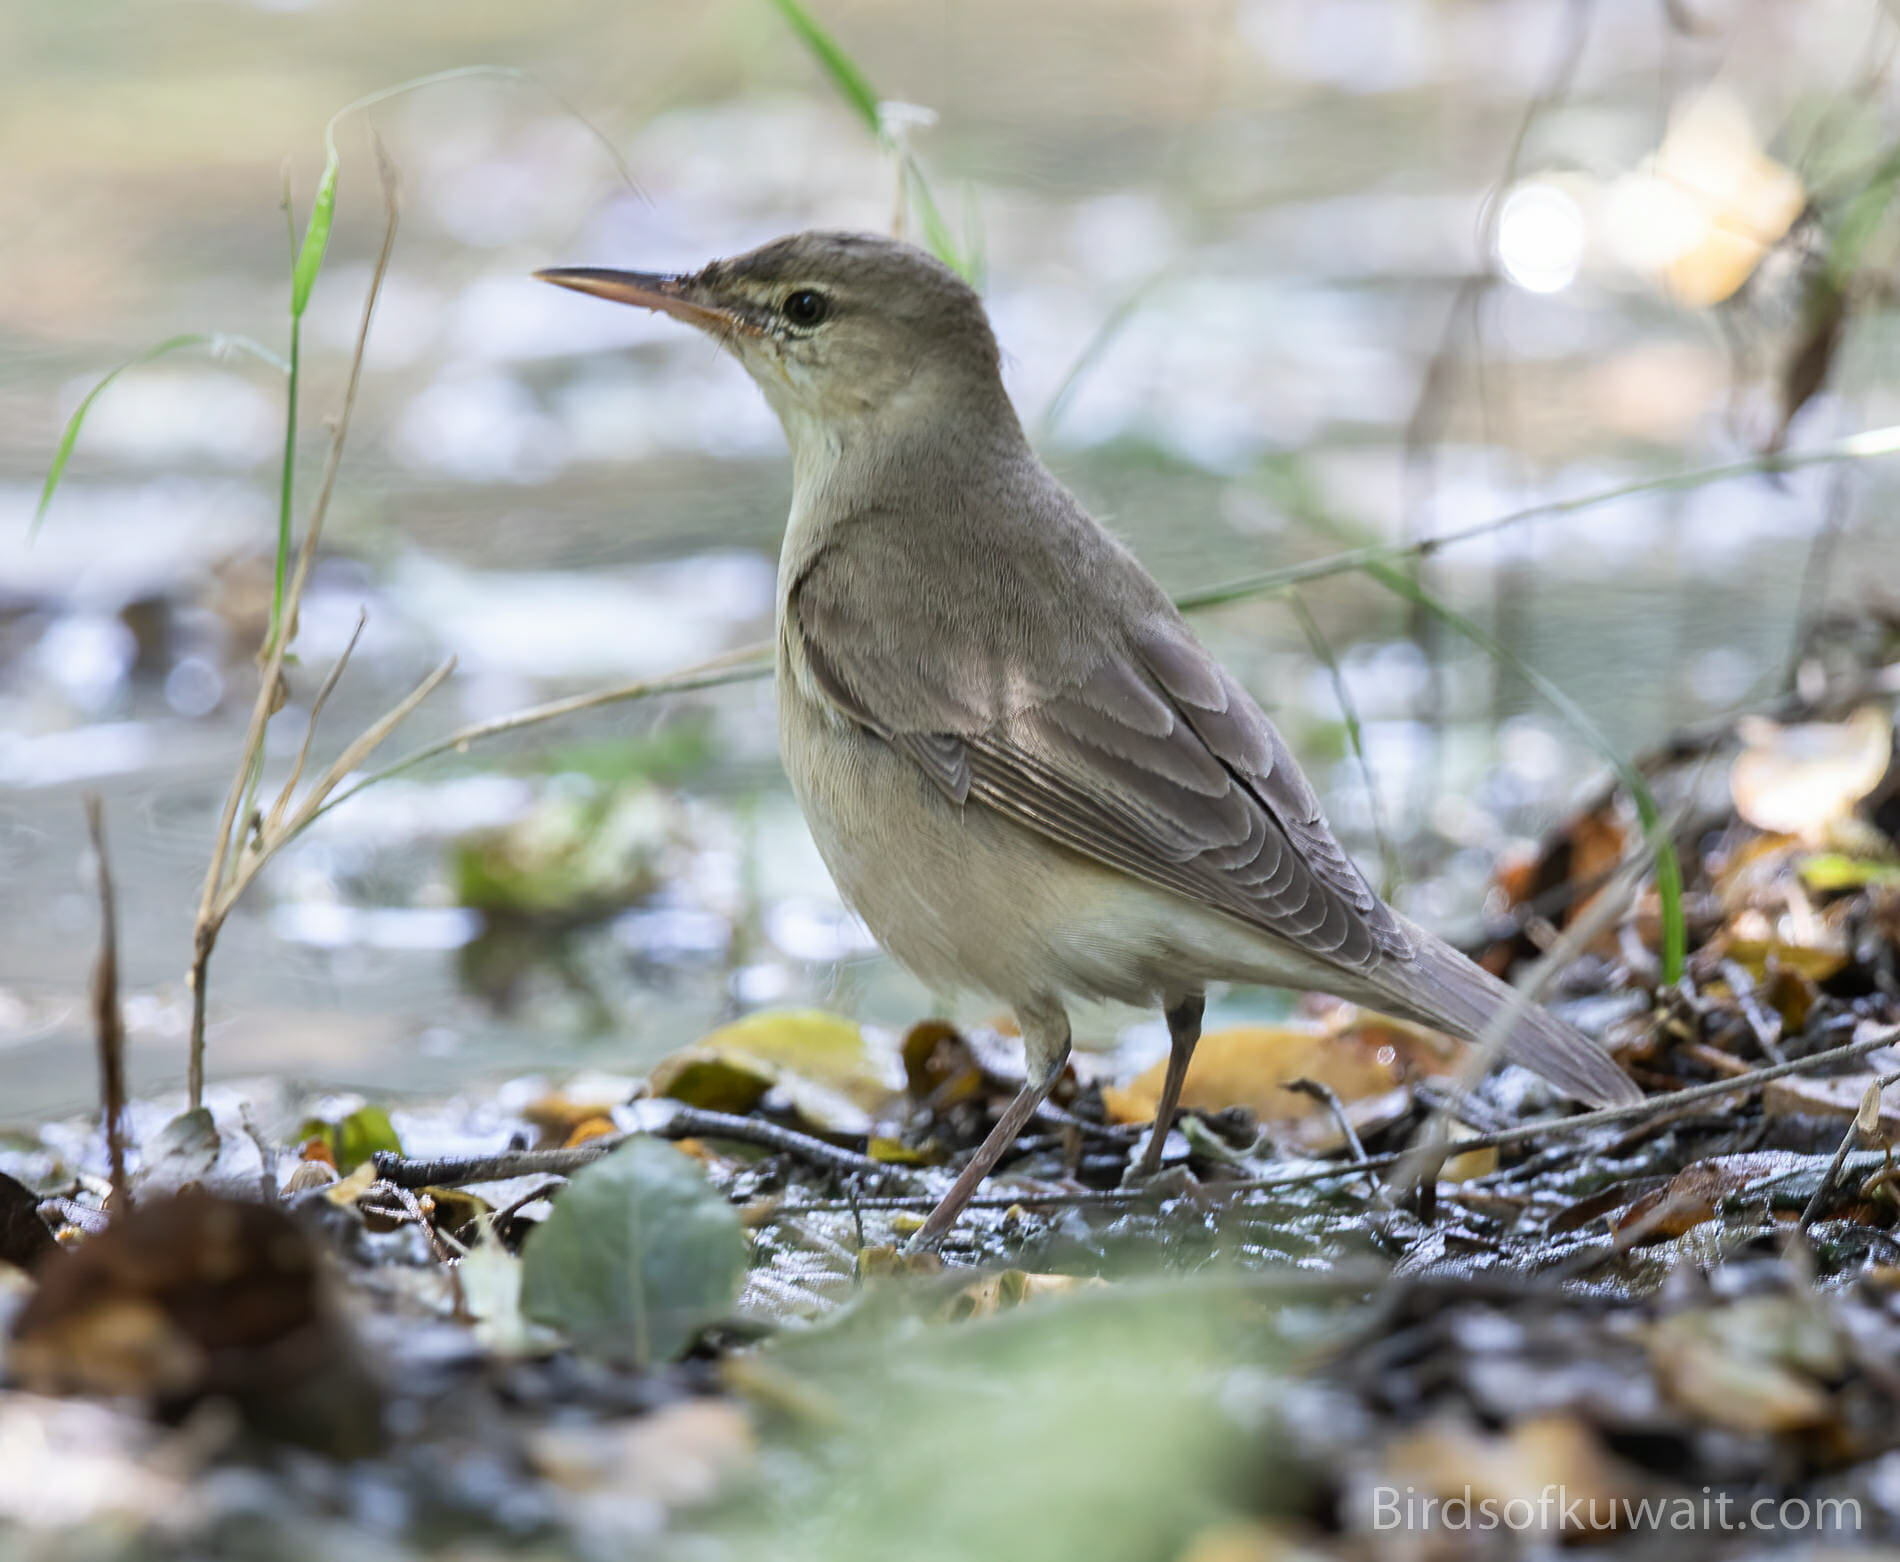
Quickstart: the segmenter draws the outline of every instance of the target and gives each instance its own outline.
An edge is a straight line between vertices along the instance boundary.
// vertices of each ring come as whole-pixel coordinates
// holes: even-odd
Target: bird
[[[1262,707],[1203,645],[1135,554],[1091,516],[1034,452],[1003,383],[1000,350],[980,295],[950,267],[908,243],[874,234],[814,229],[681,274],[567,266],[535,272],[544,282],[673,317],[708,334],[745,368],[782,424],[791,454],[792,494],[777,575],[775,669],[781,755],[797,800],[837,889],[887,952],[937,992],[977,991],[1010,1007],[1025,1045],[1026,1081],[911,1240],[913,1250],[937,1245],[1057,1082],[1071,1052],[1070,1006],[1103,999],[1161,1010],[1171,1044],[1156,1116],[1132,1175],[1155,1175],[1200,1032],[1209,984],[1239,982],[1321,992],[1471,1040],[1500,1025],[1503,1053],[1587,1104],[1622,1105],[1641,1093],[1602,1047],[1521,996],[1381,900],[1328,826],[1315,791]]]

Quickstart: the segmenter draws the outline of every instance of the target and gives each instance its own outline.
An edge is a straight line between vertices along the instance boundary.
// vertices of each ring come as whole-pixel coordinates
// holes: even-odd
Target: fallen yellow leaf
[[[1882,781],[1892,762],[1894,736],[1892,715],[1877,705],[1866,705],[1842,722],[1816,722],[1783,726],[1761,716],[1747,717],[1738,727],[1747,745],[1731,764],[1730,791],[1738,813],[1758,830],[1796,837],[1816,846],[1826,844],[1832,828]]]
[[[1404,1099],[1391,1094],[1414,1075],[1454,1073],[1463,1051],[1462,1044],[1417,1027],[1345,1009],[1339,1023],[1326,1027],[1240,1026],[1203,1036],[1190,1064],[1181,1099],[1184,1107],[1214,1112],[1235,1105],[1250,1107],[1263,1125],[1289,1135],[1309,1153],[1336,1148],[1342,1139],[1325,1103],[1284,1087],[1303,1077],[1332,1087],[1357,1127],[1382,1112],[1404,1109]],[[1159,1102],[1166,1063],[1158,1063],[1123,1087],[1102,1092],[1110,1120],[1122,1123],[1151,1122]]]
[[[728,1025],[661,1061],[648,1080],[653,1093],[713,1110],[746,1112],[772,1087],[784,1089],[801,1116],[822,1131],[868,1133],[876,1123],[901,1112],[903,1073],[898,1058],[872,1046],[856,1023],[836,1014],[814,1011],[766,1011]]]
[[[1069,1294],[1080,1289],[1106,1288],[1108,1282],[1100,1278],[1028,1272],[1017,1269],[1007,1269],[982,1275],[957,1291],[944,1306],[944,1316],[949,1321],[962,1321],[985,1317],[1042,1297]]]

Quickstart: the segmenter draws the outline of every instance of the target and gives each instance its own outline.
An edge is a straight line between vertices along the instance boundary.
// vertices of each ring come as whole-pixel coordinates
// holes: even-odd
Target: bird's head
[[[862,233],[813,231],[782,238],[745,254],[678,275],[587,268],[555,268],[535,273],[543,280],[600,297],[669,314],[709,333],[744,365],[784,423],[796,456],[822,443],[834,448],[909,420],[933,420],[1008,407],[1000,385],[998,349],[979,297],[955,272],[919,249],[892,239]]]

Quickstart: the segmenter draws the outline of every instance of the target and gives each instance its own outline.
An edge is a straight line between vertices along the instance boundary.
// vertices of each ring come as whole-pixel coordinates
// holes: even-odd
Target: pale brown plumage
[[[782,746],[794,787],[839,887],[889,949],[931,982],[982,988],[1016,1007],[1029,1053],[1030,1082],[926,1225],[923,1239],[938,1237],[1046,1093],[1069,1050],[1065,1001],[1081,995],[1161,1004],[1174,1041],[1168,1088],[1142,1164],[1152,1171],[1197,1034],[1205,985],[1226,978],[1317,988],[1474,1037],[1513,999],[1508,989],[1383,904],[1331,833],[1312,789],[1261,709],[1204,649],[1139,561],[1090,517],[1032,453],[1001,385],[996,347],[978,297],[938,262],[903,244],[862,234],[800,234],[681,279],[599,271],[543,273],[554,282],[676,314],[718,334],[753,375],[784,422],[794,455],[794,502],[780,569],[779,680]],[[1631,1100],[1635,1088],[1596,1045],[1533,1006],[1512,1021],[1505,1052],[1589,1102]]]

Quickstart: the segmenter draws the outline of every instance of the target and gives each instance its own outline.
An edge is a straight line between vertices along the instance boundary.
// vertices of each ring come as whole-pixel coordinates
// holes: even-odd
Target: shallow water
[[[266,777],[282,778],[313,689],[367,606],[369,622],[317,742],[322,760],[448,653],[459,670],[389,750],[561,693],[664,671],[764,636],[787,477],[778,431],[739,369],[670,324],[537,286],[528,271],[563,261],[687,266],[801,225],[888,225],[892,172],[759,5],[466,5],[449,15],[203,2],[163,8],[19,8],[0,23],[0,206],[21,241],[0,252],[0,1120],[25,1121],[90,1099],[85,992],[96,927],[78,794],[105,796],[120,889],[123,977],[136,1089],[182,1079],[190,913],[246,712],[267,595],[282,382],[251,359],[182,354],[124,376],[99,402],[43,533],[25,535],[60,422],[99,373],[158,338],[208,328],[284,343],[280,157],[307,201],[326,116],[357,93],[477,57],[537,71],[596,119],[642,186],[630,194],[595,140],[531,83],[455,81],[375,111],[409,196],[292,686]],[[1772,363],[1787,339],[1786,301],[1768,292],[1714,315],[1671,304],[1591,237],[1572,284],[1544,294],[1503,282],[1481,301],[1482,334],[1447,329],[1515,130],[1563,35],[1551,6],[1377,1],[1053,4],[825,8],[881,86],[941,113],[916,142],[954,219],[976,212],[1012,389],[1053,464],[1179,590],[1328,550],[1275,496],[1292,473],[1344,521],[1410,536],[1745,453],[1764,426],[1759,378],[1731,379],[1730,338]],[[902,1025],[931,1000],[878,957],[837,905],[776,773],[768,690],[755,685],[597,713],[439,762],[341,809],[272,868],[226,927],[213,968],[213,1072],[280,1072],[374,1093],[439,1092],[474,1074],[643,1064],[741,1008],[813,1001]],[[1900,586],[1889,472],[1872,464],[1629,499],[1443,554],[1431,579],[1572,693],[1625,751],[1775,683],[1786,661],[1813,536],[1832,513],[1844,527],[1828,578],[1843,609]],[[1342,580],[1308,594],[1339,653],[1419,917],[1468,925],[1498,849],[1547,822],[1596,774],[1591,753],[1510,678],[1441,637],[1412,647],[1403,610],[1369,584]],[[1865,56],[1868,7],[1821,3],[1792,17],[1718,8],[1703,37],[1672,34],[1662,8],[1600,8],[1569,91],[1534,122],[1518,170],[1613,184],[1656,148],[1668,109],[1718,79],[1786,161],[1865,141],[1879,104],[1839,100]],[[623,913],[564,933],[497,930],[454,904],[447,851],[464,831],[517,821],[594,747],[677,728],[708,716],[704,752],[663,790],[670,831],[649,891]],[[1285,723],[1370,863],[1373,817],[1327,675],[1282,606],[1253,604],[1208,614],[1202,628]],[[339,228],[307,322],[304,495],[312,488],[378,230],[360,127],[346,123]],[[1878,315],[1855,321],[1833,385],[1794,425],[1795,447],[1893,418]],[[1445,339],[1456,348],[1416,459],[1405,452],[1429,366]],[[1102,1015],[1085,1028],[1109,1044],[1129,1018]]]

